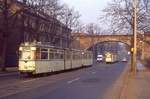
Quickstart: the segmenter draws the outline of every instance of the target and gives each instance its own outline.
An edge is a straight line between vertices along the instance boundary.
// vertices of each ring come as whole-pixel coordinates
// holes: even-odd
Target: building
[[[3,51],[4,45],[0,46],[0,56],[1,60],[5,60],[5,65],[8,66],[17,66],[18,56],[18,51],[20,43],[25,42],[34,42],[32,41],[41,42],[48,42],[51,44],[50,45],[64,48],[68,48],[70,46],[71,36],[71,29],[67,27],[67,26],[63,24],[58,20],[42,12],[36,10],[16,0],[8,0],[7,4],[9,5],[9,8],[5,9],[3,9],[4,7],[4,0],[0,0],[0,19],[3,21],[0,21],[0,41],[5,41],[5,39],[4,35],[7,35],[7,47],[5,50],[6,52],[5,57],[6,55],[5,59],[3,59]],[[5,15],[4,15],[3,11],[7,11],[9,12]],[[8,16],[6,22],[6,15]],[[0,42],[0,44],[5,44],[1,42]],[[3,24],[6,23],[8,24]]]

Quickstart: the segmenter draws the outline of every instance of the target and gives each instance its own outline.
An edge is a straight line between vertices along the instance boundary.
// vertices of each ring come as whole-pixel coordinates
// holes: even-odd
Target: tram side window
[[[54,50],[50,49],[49,52],[49,59],[54,59]]]
[[[89,53],[87,53],[87,59],[89,59]]]
[[[73,55],[73,59],[76,59],[76,53],[74,51],[72,57]]]
[[[73,55],[73,59],[79,59],[79,56],[77,52],[74,52]]]
[[[92,57],[90,53],[89,54],[89,59]]]
[[[49,58],[52,59],[54,59],[54,55],[51,51],[49,54]]]
[[[67,54],[67,59],[70,59],[71,56],[69,51]]]
[[[60,59],[64,59],[64,51],[60,51]]]
[[[91,59],[91,54],[89,52],[89,59]]]
[[[89,53],[87,53],[87,59],[89,59]]]
[[[77,59],[80,59],[81,57],[81,56],[80,52],[77,52]]]
[[[64,59],[64,54],[62,52],[60,55],[60,59]]]
[[[36,59],[40,59],[40,50],[41,49],[37,48],[36,53]]]
[[[87,53],[84,54],[84,59],[87,59]]]
[[[64,52],[60,50],[57,50],[55,53],[54,58],[57,59],[63,59],[64,57]]]
[[[55,55],[55,59],[59,59],[60,58],[60,54],[56,52]]]
[[[48,49],[41,49],[41,59],[48,59]]]

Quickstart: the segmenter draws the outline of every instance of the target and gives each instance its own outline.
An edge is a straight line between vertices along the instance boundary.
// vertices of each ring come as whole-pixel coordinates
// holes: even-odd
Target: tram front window
[[[25,60],[24,59],[26,60],[30,60],[31,58],[31,52],[29,51],[25,51],[21,52],[20,60],[21,59]]]
[[[23,60],[31,60],[35,59],[35,51],[33,50],[27,49],[27,51],[24,47],[23,50],[20,50],[20,59]]]

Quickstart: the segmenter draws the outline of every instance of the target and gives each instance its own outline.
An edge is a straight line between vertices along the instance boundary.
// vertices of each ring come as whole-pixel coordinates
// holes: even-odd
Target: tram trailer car
[[[20,74],[25,74],[23,73],[30,74],[36,74],[47,73],[59,71],[75,69],[76,68],[84,67],[92,65],[93,61],[93,56],[91,51],[89,51],[73,50],[58,48],[54,47],[47,44],[37,43],[27,43],[27,42],[23,44],[22,43],[19,49],[20,53],[19,62],[19,70]]]

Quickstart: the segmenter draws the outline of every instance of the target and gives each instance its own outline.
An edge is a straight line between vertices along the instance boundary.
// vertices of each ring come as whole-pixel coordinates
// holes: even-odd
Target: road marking
[[[96,74],[96,72],[92,72],[92,74]]]
[[[74,82],[79,80],[81,78],[76,78],[74,79],[69,81],[66,83],[70,84]]]
[[[38,80],[36,79],[32,79],[28,80],[22,81],[22,83],[32,82],[33,81]]]

